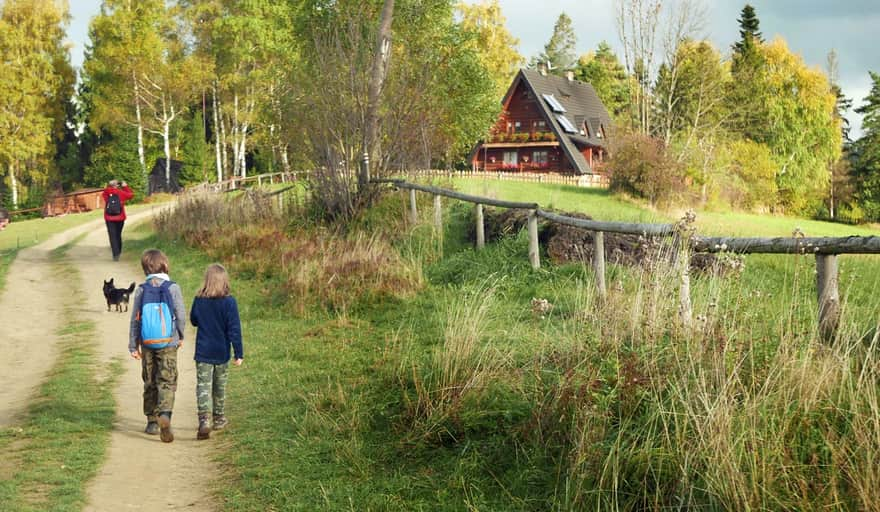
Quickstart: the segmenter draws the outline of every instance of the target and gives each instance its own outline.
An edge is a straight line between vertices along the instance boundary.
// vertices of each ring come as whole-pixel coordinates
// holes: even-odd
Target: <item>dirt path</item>
[[[85,224],[55,236],[40,244],[20,251],[10,267],[7,276],[7,282],[0,298],[0,353],[4,354],[4,369],[0,374],[0,426],[7,426],[14,422],[23,411],[37,386],[43,381],[47,371],[54,365],[56,353],[56,334],[63,311],[65,297],[63,283],[54,277],[50,254],[55,249],[85,233],[104,228],[103,220]]]
[[[194,331],[188,327],[185,343],[179,354],[179,378],[172,424],[176,440],[169,444],[162,443],[157,437],[144,434],[145,418],[142,413],[141,363],[130,358],[127,351],[128,313],[107,312],[101,287],[104,279],[114,278],[117,286],[142,282],[141,268],[123,253],[123,261],[112,262],[103,219],[72,229],[32,248],[21,251],[11,266],[6,286],[0,300],[0,348],[8,359],[0,376],[0,427],[14,422],[55,361],[55,335],[65,300],[64,289],[52,276],[51,250],[82,235],[87,234],[68,251],[64,261],[77,269],[87,302],[75,310],[79,320],[94,322],[101,366],[115,359],[122,359],[124,369],[115,392],[117,414],[105,463],[87,489],[87,511],[164,510],[208,511],[216,510],[208,491],[213,473],[210,462],[212,441],[196,443],[195,371],[192,359]],[[153,211],[128,217],[126,234],[137,221],[149,217]],[[185,301],[192,299],[184,290]]]

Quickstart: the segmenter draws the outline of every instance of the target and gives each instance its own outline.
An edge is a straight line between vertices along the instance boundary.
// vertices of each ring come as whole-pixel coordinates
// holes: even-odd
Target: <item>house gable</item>
[[[523,69],[515,76],[502,101],[502,112],[492,129],[493,142],[508,140],[507,144],[479,143],[471,154],[471,160],[476,162],[480,159],[478,153],[482,149],[483,166],[487,169],[487,146],[497,149],[531,148],[533,160],[546,158],[545,154],[534,146],[542,145],[535,140],[554,141],[545,143],[549,147],[549,158],[554,167],[563,171],[567,169],[582,174],[592,173],[593,154],[602,154],[605,146],[605,129],[611,124],[610,117],[591,85],[561,77],[542,74],[537,71]],[[509,162],[505,153],[504,163]],[[491,161],[496,164],[497,155]]]

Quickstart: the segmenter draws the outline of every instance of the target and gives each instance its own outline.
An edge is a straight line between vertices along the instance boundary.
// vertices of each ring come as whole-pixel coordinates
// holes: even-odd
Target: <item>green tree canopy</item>
[[[483,0],[479,3],[471,4],[460,2],[456,8],[461,18],[460,25],[463,30],[475,34],[471,44],[476,50],[483,65],[486,69],[495,84],[495,93],[498,98],[503,96],[510,84],[513,77],[526,61],[517,49],[519,42],[507,29],[505,25],[506,21],[499,4],[497,0]]]
[[[769,125],[765,129],[762,137],[752,140],[767,144],[780,167],[777,177],[777,185],[781,195],[780,200],[784,206],[803,212],[809,207],[815,206],[825,195],[829,180],[827,168],[841,156],[841,128],[839,118],[835,115],[837,98],[832,92],[827,77],[819,70],[807,67],[800,56],[791,52],[783,40],[778,39],[761,47],[761,55],[766,64],[765,81],[757,87],[757,91],[767,91],[758,98],[766,104]]]
[[[596,51],[581,57],[575,71],[575,75],[577,79],[591,84],[610,113],[615,119],[619,119],[628,112],[631,95],[630,88],[634,85],[620,61],[607,42],[603,41],[598,44]]]
[[[10,192],[12,206],[17,207],[22,194],[30,184],[37,189],[45,189],[59,180],[54,165],[55,144],[63,135],[66,108],[73,93],[74,73],[68,61],[68,53],[64,41],[68,14],[64,3],[35,0],[6,0],[0,3],[0,167],[4,172]]]

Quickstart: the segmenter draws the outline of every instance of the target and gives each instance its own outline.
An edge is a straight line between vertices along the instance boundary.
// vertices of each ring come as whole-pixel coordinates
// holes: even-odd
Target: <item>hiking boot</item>
[[[198,418],[199,420],[199,425],[197,435],[197,440],[202,440],[209,439],[211,430],[211,426],[209,422],[209,414],[199,414]]]
[[[217,431],[222,430],[228,425],[228,421],[225,415],[213,415],[213,430]]]
[[[160,432],[159,424],[154,420],[148,421],[144,431],[146,434],[153,435],[158,435]]]
[[[173,433],[171,429],[171,420],[170,415],[163,414],[158,417],[158,423],[160,431],[160,438],[162,442],[169,443],[173,441],[174,437]]]

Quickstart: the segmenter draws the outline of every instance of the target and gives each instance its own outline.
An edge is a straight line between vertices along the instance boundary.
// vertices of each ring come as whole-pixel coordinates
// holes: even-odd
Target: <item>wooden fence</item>
[[[880,236],[854,236],[838,238],[751,238],[705,237],[689,233],[679,224],[644,224],[588,220],[564,216],[542,210],[537,203],[514,202],[469,195],[441,188],[407,182],[402,180],[373,180],[378,183],[389,183],[397,188],[409,191],[409,215],[411,222],[416,223],[418,219],[416,192],[432,194],[434,198],[434,225],[437,230],[442,230],[442,211],[441,196],[476,204],[476,249],[482,249],[485,244],[485,228],[483,216],[483,205],[514,209],[524,209],[529,211],[527,227],[529,241],[528,258],[534,270],[540,268],[537,218],[594,231],[593,267],[598,293],[604,297],[606,293],[605,276],[604,232],[638,235],[671,236],[675,238],[673,245],[677,252],[676,264],[680,271],[680,310],[683,323],[691,325],[692,310],[690,298],[689,252],[711,253],[726,252],[735,253],[814,254],[816,260],[819,333],[827,341],[833,340],[838,326],[840,313],[839,282],[837,254],[880,254]]]
[[[552,172],[517,172],[503,171],[499,172],[466,170],[458,171],[433,169],[401,171],[392,174],[411,178],[436,177],[493,179],[503,181],[511,181],[556,184],[584,187],[607,187],[609,183],[608,175],[602,174],[590,174],[586,175],[564,174]]]
[[[296,181],[300,178],[302,173],[295,171],[287,172],[270,173],[244,177],[234,177],[227,180],[212,183],[206,182],[185,189],[188,193],[211,192],[228,192],[255,185],[260,186],[264,184],[288,183]]]

